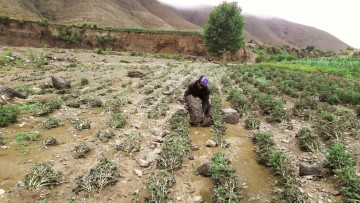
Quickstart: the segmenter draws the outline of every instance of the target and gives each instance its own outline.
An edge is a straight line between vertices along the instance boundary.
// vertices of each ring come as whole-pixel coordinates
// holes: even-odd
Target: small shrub
[[[86,154],[92,150],[84,143],[79,143],[81,144],[76,144],[76,145],[72,151],[73,153],[74,158],[78,159],[81,158],[85,157]]]
[[[299,130],[299,131],[296,135],[296,137],[298,140],[300,148],[305,151],[314,152],[318,150],[320,146],[320,142],[317,135],[313,133],[310,129],[306,128],[303,128]]]
[[[0,137],[0,146],[5,144],[4,138],[2,137]]]
[[[327,153],[325,162],[323,163],[324,167],[329,169],[333,172],[338,169],[342,169],[346,167],[350,167],[355,166],[356,163],[355,162],[352,158],[351,154],[346,151],[344,145],[339,141],[335,141],[335,142],[330,148]]]
[[[245,129],[250,130],[259,129],[260,127],[260,120],[257,118],[253,116],[249,116],[246,120],[245,118]]]
[[[0,105],[0,127],[4,127],[10,125],[11,123],[15,123],[17,121],[17,117],[20,112],[19,109],[14,106],[10,105]]]
[[[113,128],[120,128],[124,127],[127,122],[126,120],[126,116],[120,112],[115,112],[113,113],[112,113],[110,121],[109,126]]]
[[[171,190],[170,190],[172,186],[175,182],[175,178],[170,175],[170,173],[165,170],[164,170],[157,172],[153,172],[150,176],[149,182],[146,185],[147,191],[148,189],[148,194],[145,198],[145,202],[147,203],[164,202],[171,202],[173,201],[171,195]]]
[[[37,189],[43,186],[45,186],[51,188],[59,184],[59,181],[61,177],[61,173],[60,172],[56,172],[49,166],[43,163],[40,163],[33,166],[30,173],[26,175],[25,180],[25,186],[29,189]]]
[[[89,80],[86,78],[81,78],[80,85],[80,86],[84,86],[89,84]]]
[[[43,143],[45,145],[43,146],[48,146],[57,145],[58,143],[55,137],[51,136],[50,136],[46,138]]]
[[[91,121],[89,120],[75,120],[73,121],[72,122],[72,123],[75,129],[79,131],[86,129],[90,129]]]
[[[17,142],[26,141],[34,141],[38,140],[39,136],[39,134],[30,132],[19,132],[15,135],[15,139]]]
[[[46,120],[40,124],[40,128],[45,129],[47,129],[56,128],[60,126],[60,120],[52,116],[50,117]]]
[[[115,149],[123,151],[127,153],[137,152],[140,150],[140,146],[142,138],[142,135],[139,133],[126,133],[123,135],[123,139],[122,141],[119,145],[115,145]]]
[[[96,137],[100,139],[103,142],[105,142],[109,140],[114,137],[114,133],[112,131],[108,130],[100,130],[96,133]]]
[[[38,112],[34,115],[41,116],[47,115],[57,109],[60,109],[62,104],[62,100],[53,98],[49,99],[47,99],[40,102],[39,105]]]
[[[97,166],[91,169],[89,175],[83,176],[79,176],[76,178],[78,182],[77,181],[77,186],[73,191],[77,193],[84,191],[90,192],[94,189],[99,192],[104,188],[107,186],[114,185],[117,181],[117,180],[120,175],[118,171],[118,168],[114,162],[109,161],[105,158],[102,158]]]

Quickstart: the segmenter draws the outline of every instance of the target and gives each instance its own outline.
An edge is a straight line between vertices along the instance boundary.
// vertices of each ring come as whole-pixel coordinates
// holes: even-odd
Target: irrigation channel
[[[211,179],[194,174],[194,168],[195,168],[203,163],[209,162],[214,153],[219,152],[223,152],[230,155],[231,165],[235,168],[240,181],[241,182],[243,198],[241,202],[266,202],[271,200],[271,187],[274,182],[273,178],[268,169],[257,162],[256,154],[254,150],[254,144],[248,136],[250,132],[243,128],[241,124],[232,125],[228,124],[225,139],[227,142],[233,144],[228,148],[209,148],[204,146],[204,143],[211,138],[211,128],[197,127],[191,127],[189,134],[192,144],[197,144],[201,146],[200,150],[191,152],[195,159],[196,160],[189,160],[184,164],[191,170],[187,170],[183,175],[182,173],[184,183],[183,187],[195,188],[195,192],[204,198],[205,202],[211,202],[212,183]]]

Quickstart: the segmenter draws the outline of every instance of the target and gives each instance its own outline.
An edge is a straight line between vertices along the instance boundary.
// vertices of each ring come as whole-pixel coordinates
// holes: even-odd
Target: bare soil
[[[139,159],[148,159],[161,151],[163,137],[169,130],[169,119],[174,112],[183,108],[181,98],[188,80],[204,74],[210,75],[211,79],[219,81],[223,72],[220,65],[206,62],[200,58],[193,61],[156,58],[149,56],[131,56],[126,53],[112,53],[112,55],[99,55],[92,51],[3,47],[0,51],[0,55],[10,49],[19,57],[26,60],[30,49],[36,54],[44,52],[51,57],[47,59],[48,63],[40,68],[21,68],[14,66],[0,66],[0,84],[13,88],[26,85],[38,91],[40,84],[51,84],[51,75],[61,76],[72,83],[71,93],[77,92],[83,97],[99,98],[104,104],[115,96],[126,98],[131,102],[119,108],[128,118],[125,127],[112,129],[108,125],[110,114],[104,106],[92,108],[83,105],[79,108],[72,108],[63,104],[61,108],[50,114],[61,120],[62,126],[50,130],[42,129],[38,125],[49,117],[33,117],[34,109],[20,114],[16,123],[0,129],[0,136],[5,139],[5,144],[0,150],[0,186],[6,193],[0,196],[0,202],[69,202],[73,200],[77,202],[142,202],[147,194],[146,187],[149,175],[156,170],[156,161],[151,162],[149,167],[140,167]],[[243,202],[270,202],[272,188],[278,182],[268,169],[256,162],[256,157],[250,137],[253,132],[243,129],[243,120],[239,124],[227,126],[226,140],[230,143],[230,147],[225,149],[213,148],[206,148],[204,144],[206,140],[211,138],[211,128],[192,128],[189,133],[192,143],[201,145],[201,150],[188,153],[194,156],[195,161],[185,160],[182,169],[173,173],[176,181],[172,189],[173,202],[194,202],[194,196],[202,196],[206,202],[211,202],[212,179],[195,175],[197,165],[210,160],[214,152],[221,151],[231,154],[232,163],[237,171],[244,196]],[[100,191],[82,192],[76,194],[73,190],[77,185],[76,177],[86,174],[99,163],[97,158],[102,155],[117,164],[121,176],[115,185],[107,187]],[[287,130],[284,124],[272,125],[262,122],[261,129],[277,132],[274,138],[279,147],[286,152],[297,168],[298,161],[313,159],[320,163],[324,158],[323,153],[309,153],[301,152],[296,144],[295,133],[299,128],[309,124],[292,120],[295,130]],[[63,175],[61,183],[52,189],[44,188],[37,190],[29,190],[23,187],[25,176],[33,165],[40,162],[49,164],[57,171],[61,171]],[[341,196],[338,195],[337,186],[331,178],[299,178],[302,190],[310,196],[309,202],[341,202]],[[129,154],[115,149],[113,145],[119,142],[126,132],[141,132],[142,138],[140,151]],[[171,101],[166,116],[155,119],[148,119],[148,113],[166,96]],[[64,98],[67,94],[57,94],[55,90],[54,93],[42,95],[32,94],[25,100],[16,100],[12,103],[31,104],[46,98]],[[28,131],[40,133],[40,141],[16,143],[15,133]],[[75,159],[71,153],[77,143],[86,143],[92,151],[83,158]],[[69,119],[91,120],[91,129],[79,131],[74,128]],[[110,129],[116,136],[108,142],[101,142],[95,135],[99,129]],[[59,143],[55,146],[42,147],[43,140],[49,136],[55,136]],[[147,75],[143,78],[131,78],[126,76],[129,70],[141,70]],[[89,80],[89,85],[77,86],[83,77]],[[173,91],[171,95],[161,93],[168,88]],[[136,174],[135,169],[142,171],[142,176]],[[355,151],[360,149],[353,144],[351,148]],[[154,91],[150,93],[145,92],[150,89]],[[224,102],[224,108],[230,106]],[[154,102],[146,104],[146,100]]]

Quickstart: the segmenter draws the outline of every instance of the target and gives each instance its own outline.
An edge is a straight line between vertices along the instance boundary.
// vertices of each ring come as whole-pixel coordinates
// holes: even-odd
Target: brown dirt
[[[40,129],[38,125],[48,117],[34,117],[31,111],[19,115],[18,122],[7,127],[1,128],[0,135],[5,138],[6,144],[0,151],[0,189],[4,189],[7,193],[0,197],[0,202],[38,202],[45,199],[51,202],[63,202],[74,197],[77,202],[130,202],[143,201],[149,174],[157,169],[154,161],[148,168],[141,168],[138,161],[150,154],[161,150],[161,141],[155,149],[150,147],[150,143],[158,140],[162,133],[169,130],[169,124],[168,120],[177,109],[183,108],[181,103],[176,100],[181,97],[185,87],[182,83],[187,79],[195,77],[205,73],[220,81],[221,76],[219,65],[204,62],[201,58],[194,61],[165,59],[139,56],[135,57],[125,53],[114,53],[114,55],[98,55],[91,51],[54,49],[41,49],[31,48],[36,54],[44,52],[54,57],[44,69],[28,68],[0,67],[1,85],[12,87],[23,85],[34,87],[40,84],[50,83],[52,74],[61,76],[74,84],[82,78],[86,78],[90,81],[89,85],[82,87],[73,86],[72,91],[79,91],[83,95],[95,98],[100,98],[104,103],[113,96],[122,94],[129,97],[132,103],[121,107],[121,111],[128,116],[128,121],[125,127],[121,129],[112,129],[116,137],[107,143],[103,143],[94,135],[100,128],[108,128],[109,114],[104,108],[93,108],[83,107],[76,109],[65,106],[51,114],[62,120],[63,126],[49,130]],[[209,202],[212,184],[209,179],[193,175],[198,163],[209,161],[213,153],[220,150],[232,154],[231,159],[239,177],[244,196],[243,202],[268,202],[271,198],[270,192],[272,185],[276,183],[276,178],[272,176],[268,169],[257,163],[250,138],[251,132],[243,129],[243,121],[236,125],[228,127],[226,139],[232,146],[227,149],[209,149],[204,146],[204,141],[210,137],[211,131],[207,128],[192,128],[189,135],[193,143],[202,145],[201,150],[193,153],[195,161],[186,160],[181,170],[173,173],[177,181],[172,189],[172,195],[176,202],[192,202],[195,195],[200,195]],[[118,165],[121,176],[116,184],[105,188],[100,192],[83,192],[76,194],[72,191],[76,186],[76,177],[88,174],[90,169],[98,164],[97,157],[103,154]],[[52,189],[28,190],[15,184],[23,182],[25,176],[33,165],[40,162],[51,164],[55,170],[63,173],[62,183]],[[295,140],[295,131],[286,130],[283,125],[270,125],[262,122],[261,129],[276,131],[275,140],[279,147],[284,150],[294,163],[295,168],[299,160],[318,157],[317,161],[323,160],[323,154],[311,154],[298,151]],[[311,197],[309,202],[339,202],[341,197],[332,194],[336,186],[331,179],[310,180],[298,177],[302,188]],[[116,150],[110,145],[118,141],[124,132],[137,131],[143,136],[141,151],[129,154]],[[176,92],[169,96],[175,99],[165,117],[158,119],[148,119],[147,114],[161,99],[168,96],[160,93],[167,85]],[[37,131],[41,136],[41,140],[31,143],[25,142],[20,144],[14,141],[14,134],[21,131]],[[76,159],[72,156],[71,151],[76,143],[84,142],[91,148],[91,152],[84,158]],[[90,130],[76,131],[72,125],[66,120],[70,118],[88,119],[92,122]],[[10,49],[17,55],[25,60],[30,48],[1,48],[0,55],[4,53],[6,49]],[[59,145],[46,148],[40,148],[43,139],[51,135],[57,138]],[[143,79],[126,77],[127,71],[135,69],[145,71],[147,76]],[[61,97],[59,94],[31,96],[21,103],[30,103],[38,101],[46,97]],[[144,94],[143,90],[148,87],[152,88],[158,84],[162,86],[149,95]],[[155,104],[142,106],[141,102],[147,97],[151,97],[155,100]],[[293,121],[296,129],[307,124]],[[134,169],[140,169],[143,173],[141,178],[135,174]],[[27,81],[14,80],[23,76]],[[73,61],[78,61],[76,66],[72,68]],[[142,83],[146,86],[137,88]],[[100,84],[108,84],[101,88]],[[225,102],[223,107],[229,107]]]

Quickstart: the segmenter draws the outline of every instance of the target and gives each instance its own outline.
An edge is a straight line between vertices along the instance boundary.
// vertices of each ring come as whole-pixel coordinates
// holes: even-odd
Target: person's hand
[[[186,103],[184,103],[184,107],[187,111],[188,109],[188,104]]]

